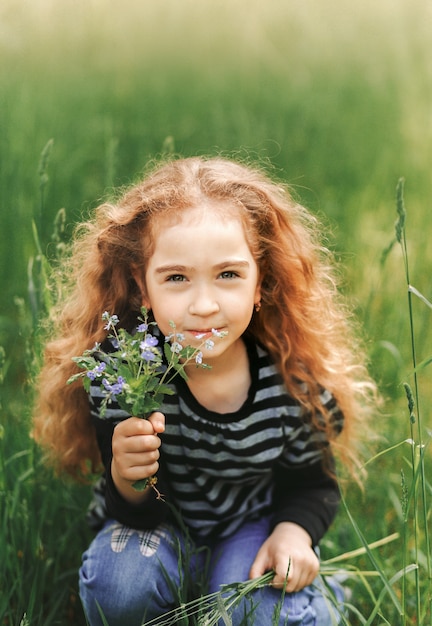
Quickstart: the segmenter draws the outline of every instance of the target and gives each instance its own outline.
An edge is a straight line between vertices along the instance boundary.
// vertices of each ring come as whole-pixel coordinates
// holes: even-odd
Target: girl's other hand
[[[139,503],[146,496],[148,489],[138,492],[132,486],[135,481],[151,477],[156,474],[159,468],[158,460],[160,455],[159,450],[161,443],[159,436],[165,430],[165,416],[159,412],[155,412],[147,419],[132,417],[120,422],[114,429],[112,440],[112,449],[113,455],[111,469],[113,481],[120,494],[128,501],[132,503]]]
[[[257,554],[249,575],[251,579],[258,577],[270,570],[275,570],[275,576],[272,582],[273,586],[281,588],[286,584],[286,591],[290,593],[299,591],[312,583],[319,571],[319,560],[312,547],[310,535],[299,525],[289,522],[284,522],[277,525],[271,534],[261,547]],[[289,572],[287,576],[288,566]]]

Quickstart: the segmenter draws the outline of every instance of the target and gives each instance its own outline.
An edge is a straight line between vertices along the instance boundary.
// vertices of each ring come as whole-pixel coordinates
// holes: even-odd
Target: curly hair
[[[34,411],[34,437],[44,448],[58,469],[79,479],[100,469],[99,452],[90,417],[87,396],[81,385],[66,385],[66,381],[77,370],[72,358],[107,337],[101,320],[103,311],[115,312],[124,327],[131,326],[141,305],[141,293],[133,277],[133,268],[145,268],[153,250],[156,228],[159,218],[181,219],[182,212],[206,198],[214,206],[229,206],[239,211],[249,246],[258,266],[261,279],[262,309],[254,313],[247,332],[268,349],[276,363],[289,391],[311,414],[317,428],[325,429],[333,447],[338,447],[346,461],[355,460],[356,424],[364,430],[377,397],[375,385],[368,375],[357,329],[349,310],[339,294],[335,261],[331,253],[322,244],[322,227],[314,216],[294,200],[287,187],[272,180],[259,168],[222,158],[194,157],[174,160],[158,165],[114,203],[104,203],[96,209],[93,218],[77,227],[69,255],[63,266],[60,279],[61,296],[51,315],[50,333],[37,386],[38,396]],[[319,401],[322,387],[333,393],[344,416],[345,423],[342,436],[337,438]]]

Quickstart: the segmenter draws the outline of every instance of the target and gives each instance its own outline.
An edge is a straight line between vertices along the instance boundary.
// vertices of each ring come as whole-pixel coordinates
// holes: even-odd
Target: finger
[[[155,431],[153,432],[158,434],[164,432],[165,428],[165,418],[164,414],[158,411],[151,414],[147,421],[151,424],[154,430]]]
[[[319,572],[320,564],[319,559],[313,551],[310,554],[309,558],[302,562],[297,569],[297,581],[296,590],[299,590],[311,584],[315,579]]]
[[[156,474],[159,468],[158,462],[154,462],[156,463],[141,465],[124,466],[121,464],[115,464],[119,476],[125,480],[132,482],[142,479],[147,478]]]
[[[146,473],[150,471],[149,468],[157,471],[160,454],[159,450],[156,448],[147,450],[121,449],[113,449],[113,460],[119,469],[123,472],[136,468],[140,471],[140,470],[145,468]],[[155,437],[153,438],[157,439],[159,438]]]
[[[289,559],[287,566],[285,570],[278,568],[272,581],[272,584],[274,587],[281,588],[285,587],[287,591],[293,591],[295,587],[297,582],[296,573],[291,559]]]
[[[124,438],[119,442],[113,440],[112,446],[113,450],[117,451],[120,450],[130,454],[136,454],[149,453],[153,451],[157,451],[161,444],[160,438],[156,435],[135,435],[130,437]]]
[[[249,575],[249,579],[254,579],[260,577],[264,572],[264,571],[259,565],[259,564],[254,563],[250,570]]]
[[[122,433],[120,429],[115,431],[112,440],[112,452],[115,457],[120,457],[127,454],[131,455],[138,454],[145,454],[156,450],[160,447],[161,443],[159,436],[153,433],[153,429],[151,425],[146,425],[144,429],[140,428],[136,429],[129,433]],[[150,434],[142,434],[142,430],[147,430]]]
[[[136,435],[150,435],[154,434],[154,428],[151,422],[147,420],[136,417],[130,417],[120,422],[115,426],[114,431],[114,436],[132,437]]]
[[[128,467],[128,471],[132,472],[136,472],[143,475],[145,477],[150,476],[157,473],[159,468],[159,464],[158,460],[151,460],[150,458],[140,459],[132,459],[131,463]]]
[[[268,564],[267,559],[264,554],[259,551],[251,567],[249,574],[249,578],[252,579],[257,578],[264,574],[264,573],[270,569]]]
[[[285,576],[280,572],[276,574],[272,582],[272,586],[279,588],[285,587],[285,590],[290,593],[299,591],[313,582],[317,574],[314,568],[297,564],[291,562],[289,572]]]

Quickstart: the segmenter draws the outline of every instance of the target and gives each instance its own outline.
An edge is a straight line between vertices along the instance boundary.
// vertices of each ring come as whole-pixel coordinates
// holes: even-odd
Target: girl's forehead
[[[255,260],[259,254],[259,245],[257,238],[246,217],[246,212],[241,204],[228,201],[199,201],[188,206],[153,214],[148,235],[147,244],[144,249],[147,261],[158,250],[170,248],[178,251],[180,244],[190,241],[190,237],[195,238],[192,247],[196,248],[196,240],[208,242],[208,251],[216,243],[221,248],[221,242],[225,242],[226,246],[233,245],[237,250],[245,244]]]
[[[159,216],[154,216],[153,224],[156,228],[156,234],[159,228],[167,228],[181,224],[192,227],[203,222],[225,222],[234,220],[242,223],[239,207],[235,203],[226,201],[211,201],[204,199],[183,209],[166,212]]]

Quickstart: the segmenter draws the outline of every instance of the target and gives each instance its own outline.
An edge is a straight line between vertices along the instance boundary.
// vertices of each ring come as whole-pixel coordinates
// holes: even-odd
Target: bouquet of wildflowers
[[[85,390],[89,393],[91,382],[99,378],[103,395],[99,416],[104,419],[108,405],[115,399],[120,408],[132,416],[146,418],[161,407],[165,395],[174,393],[169,385],[177,374],[186,379],[185,366],[192,362],[198,367],[210,369],[203,361],[202,349],[212,350],[214,343],[213,339],[207,337],[198,348],[183,346],[184,336],[176,331],[175,325],[171,323],[173,332],[167,336],[162,351],[157,337],[150,332],[152,326],[156,326],[156,322],[149,322],[146,308],[142,307],[138,325],[132,334],[122,328],[117,329],[118,317],[107,312],[103,313],[102,318],[105,323],[104,329],[109,331],[108,337],[115,350],[109,353],[102,352],[98,343],[91,349],[84,352],[82,356],[72,358],[83,371],[69,377],[68,385],[81,378]],[[154,477],[135,482],[133,486],[140,491],[149,485],[154,486],[158,480]],[[226,333],[212,329],[212,336],[223,337]]]

